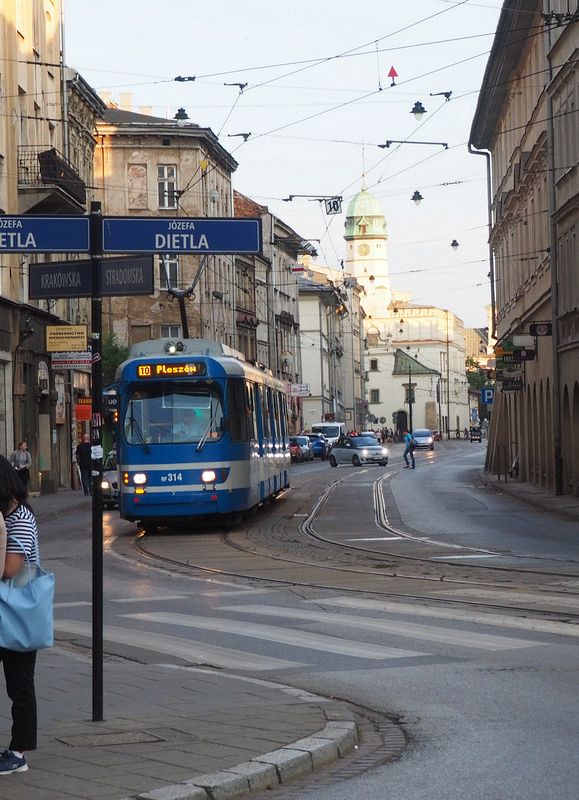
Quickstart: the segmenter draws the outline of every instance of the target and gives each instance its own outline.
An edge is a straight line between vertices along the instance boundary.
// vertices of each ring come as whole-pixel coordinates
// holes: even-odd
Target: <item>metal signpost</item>
[[[47,264],[31,265],[31,298],[91,296],[92,399],[91,440],[93,465],[92,524],[92,701],[92,721],[103,721],[103,542],[101,488],[103,453],[101,435],[103,408],[102,385],[102,296],[152,293],[152,255],[177,253],[199,255],[242,253],[256,254],[262,251],[261,219],[137,217],[101,217],[101,203],[91,203],[90,215],[74,217],[48,216],[0,216],[0,252],[22,253],[89,253],[90,260]],[[102,253],[129,253],[150,254],[149,258],[105,259]]]

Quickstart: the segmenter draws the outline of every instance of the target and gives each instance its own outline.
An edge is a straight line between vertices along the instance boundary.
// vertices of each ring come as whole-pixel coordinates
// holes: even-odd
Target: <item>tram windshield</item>
[[[197,385],[180,384],[179,386],[164,386],[140,388],[132,392],[128,398],[123,423],[126,441],[130,444],[155,444],[196,443],[217,439],[222,435],[221,426],[223,414],[221,400],[214,388]]]

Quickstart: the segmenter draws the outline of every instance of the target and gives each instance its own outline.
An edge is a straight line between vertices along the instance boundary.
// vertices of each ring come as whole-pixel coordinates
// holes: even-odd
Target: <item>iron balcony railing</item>
[[[71,163],[56,148],[44,146],[19,146],[18,151],[18,186],[36,187],[49,185],[56,186],[82,205],[86,205],[86,186]]]

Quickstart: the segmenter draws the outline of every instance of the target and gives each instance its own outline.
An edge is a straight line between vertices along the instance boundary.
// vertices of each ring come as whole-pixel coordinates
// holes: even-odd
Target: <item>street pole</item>
[[[91,296],[92,396],[91,445],[92,449],[92,720],[96,722],[103,720],[103,524],[102,491],[101,486],[103,461],[102,452],[102,305],[99,262],[102,257],[102,219],[100,202],[91,202],[90,223]]]
[[[449,311],[446,309],[446,370],[447,374],[446,387],[447,422],[447,439],[451,439],[450,429],[450,373],[449,350]]]
[[[412,388],[412,380],[411,365],[409,362],[409,371],[408,375],[409,381],[408,399],[409,407],[409,428],[410,434],[413,430],[413,414],[412,409],[413,405]]]

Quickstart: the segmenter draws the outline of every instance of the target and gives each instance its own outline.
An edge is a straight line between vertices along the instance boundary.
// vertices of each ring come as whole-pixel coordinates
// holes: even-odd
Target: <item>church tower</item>
[[[388,268],[386,245],[387,240],[386,219],[376,198],[363,186],[360,192],[355,195],[348,206],[345,225],[346,257],[344,261],[344,270],[353,276],[363,286],[366,296],[363,302],[364,308],[370,316],[384,316],[392,298]]]

